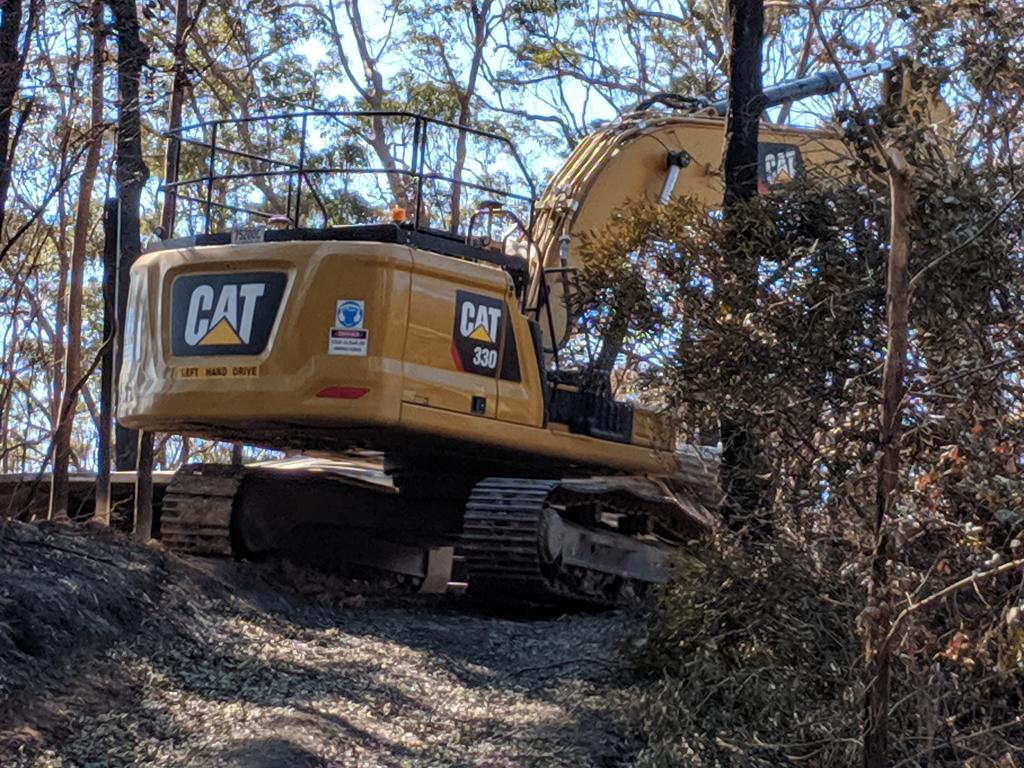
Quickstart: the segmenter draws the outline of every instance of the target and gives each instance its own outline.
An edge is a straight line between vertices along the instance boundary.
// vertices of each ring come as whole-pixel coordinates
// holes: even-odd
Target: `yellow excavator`
[[[614,399],[586,370],[570,368],[565,346],[574,327],[582,242],[629,200],[695,197],[711,208],[720,204],[724,104],[660,93],[581,140],[538,200],[492,181],[471,182],[429,167],[437,134],[501,142],[495,168],[527,171],[514,146],[498,136],[414,114],[313,112],[201,123],[176,132],[171,139],[196,153],[164,188],[192,211],[178,220],[191,232],[162,240],[132,266],[118,405],[118,421],[130,428],[201,436],[337,459],[287,461],[281,466],[192,465],[181,468],[167,489],[159,522],[162,541],[181,552],[254,556],[277,551],[397,575],[427,591],[445,586],[455,556],[464,562],[471,592],[503,601],[613,606],[666,579],[668,555],[715,525],[719,495],[715,450],[678,444],[672,423],[660,413]],[[311,126],[344,122],[371,133],[385,120],[402,122],[409,163],[377,170],[407,194],[387,223],[334,224],[338,196],[353,199],[349,178],[368,172],[314,159],[326,129]],[[767,125],[761,127],[760,178],[764,190],[780,189],[807,169],[844,163],[844,147],[833,133]],[[438,183],[488,197],[461,232],[430,226]],[[767,105],[836,89],[841,78],[828,73],[765,90]],[[286,121],[298,150],[255,153],[251,136]],[[887,70],[884,63],[845,75],[851,79]]]

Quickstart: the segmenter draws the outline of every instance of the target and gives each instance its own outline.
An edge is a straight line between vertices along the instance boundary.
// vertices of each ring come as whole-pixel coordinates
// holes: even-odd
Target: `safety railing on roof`
[[[310,111],[202,121],[165,134],[173,160],[171,177],[160,188],[171,200],[176,221],[187,220],[190,234],[207,234],[261,221],[286,228],[325,227],[370,221],[354,221],[361,217],[381,221],[382,214],[415,230],[456,233],[470,218],[463,214],[462,195],[469,190],[520,210],[531,229],[536,186],[515,146],[506,136],[405,111]],[[482,160],[469,157],[469,143],[479,140],[494,143]],[[366,162],[367,157],[388,158],[386,166]],[[448,134],[446,140],[431,139],[431,132]],[[164,238],[176,235],[174,221]],[[498,181],[515,177],[519,179],[499,186]],[[400,208],[391,216],[388,208]],[[372,177],[375,183],[359,181]]]

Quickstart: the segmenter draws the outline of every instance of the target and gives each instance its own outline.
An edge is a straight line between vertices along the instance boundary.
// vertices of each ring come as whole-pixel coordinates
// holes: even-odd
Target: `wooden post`
[[[99,404],[99,426],[97,456],[97,473],[94,518],[97,522],[109,525],[110,515],[111,430],[113,416],[114,350],[113,336],[116,327],[115,323],[116,309],[117,239],[118,203],[116,199],[107,199],[104,204],[103,225],[104,238],[103,261],[103,309],[102,330],[103,338],[106,343],[101,362],[101,376]]]
[[[153,518],[152,470],[153,462],[153,436],[151,432],[140,431],[138,435],[138,442],[135,491],[134,537],[139,541],[144,542],[152,538]]]

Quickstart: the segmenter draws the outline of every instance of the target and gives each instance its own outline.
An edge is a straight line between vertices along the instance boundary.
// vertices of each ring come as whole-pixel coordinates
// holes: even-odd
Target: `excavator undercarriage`
[[[698,537],[711,521],[695,506],[683,512],[676,496],[655,483],[632,483],[613,478],[557,479],[486,477],[468,486],[465,473],[440,484],[441,472],[425,477],[398,487],[378,462],[300,459],[243,466],[192,464],[178,470],[167,489],[160,518],[160,535],[166,547],[189,554],[257,558],[275,555],[314,565],[343,569],[362,578],[379,578],[420,593],[444,592],[452,579],[470,577],[470,595],[484,601],[604,608],[632,601],[667,578],[669,555],[688,540]],[[714,493],[710,481],[704,493]]]

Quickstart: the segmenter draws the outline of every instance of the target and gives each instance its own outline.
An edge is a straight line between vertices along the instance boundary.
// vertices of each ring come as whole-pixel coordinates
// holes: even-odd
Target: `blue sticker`
[[[336,319],[337,327],[342,328],[361,328],[363,324],[365,314],[364,309],[364,302],[361,300],[341,300],[337,302],[336,311]]]

